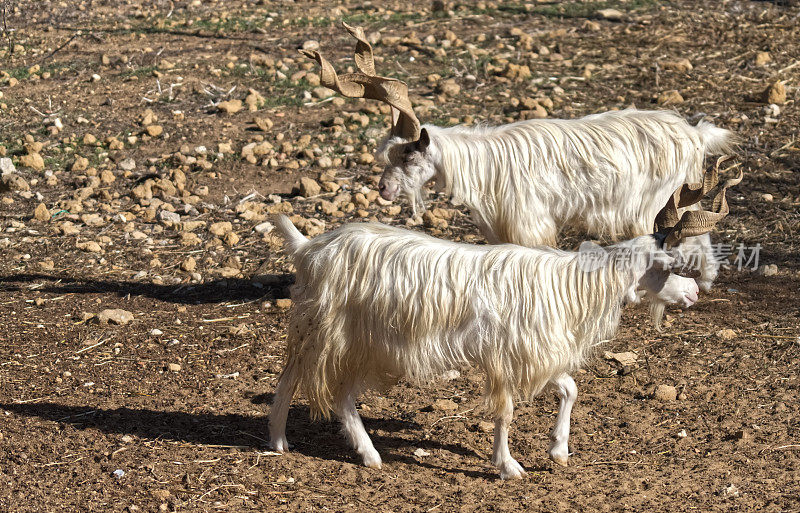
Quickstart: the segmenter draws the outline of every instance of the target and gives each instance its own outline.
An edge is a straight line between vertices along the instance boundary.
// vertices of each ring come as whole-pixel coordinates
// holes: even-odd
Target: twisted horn
[[[346,74],[339,76],[331,64],[316,51],[299,50],[302,54],[317,61],[321,68],[321,84],[347,97],[372,99],[386,102],[392,108],[392,123],[391,134],[410,141],[418,141],[420,134],[420,123],[413,111],[412,105],[408,97],[408,88],[406,83],[396,79],[377,76],[375,70],[373,51],[361,27],[352,27],[343,22],[344,27],[357,41],[354,57],[359,72]]]
[[[699,202],[718,182],[718,170],[720,163],[728,159],[720,158],[714,166],[707,172],[702,184],[686,185],[670,197],[667,204],[657,216],[656,221],[657,232],[665,236],[664,243],[668,246],[673,246],[685,238],[704,234],[710,231],[723,218],[730,212],[725,195],[728,188],[740,183],[743,177],[743,173],[740,169],[738,176],[723,183],[719,190],[712,200],[712,209],[687,211],[679,218],[676,207],[685,207]]]

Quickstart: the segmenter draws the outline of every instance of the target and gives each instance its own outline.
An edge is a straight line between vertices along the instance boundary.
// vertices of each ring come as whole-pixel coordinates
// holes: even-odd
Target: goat
[[[477,246],[436,239],[424,234],[375,223],[349,224],[308,241],[285,216],[276,221],[298,273],[292,292],[294,306],[288,327],[286,364],[277,386],[270,414],[270,438],[274,450],[287,451],[286,422],[291,399],[298,387],[308,399],[313,417],[328,416],[331,410],[340,417],[345,435],[368,467],[381,468],[382,462],[355,409],[355,399],[364,388],[386,389],[402,377],[419,384],[455,367],[472,364],[486,373],[486,403],[495,420],[493,458],[502,478],[521,477],[526,471],[509,453],[508,434],[515,396],[529,399],[551,384],[560,398],[560,407],[548,454],[556,463],[567,464],[570,414],[578,389],[569,374],[579,368],[599,343],[614,337],[624,301],[637,302],[640,290],[665,302],[690,306],[699,298],[696,281],[670,273],[675,261],[670,249],[683,238],[706,232],[728,212],[724,189],[737,182],[730,179],[716,196],[716,212],[687,212],[679,221],[676,212],[660,216],[662,231],[591,251],[570,252],[549,248],[528,248],[512,245]],[[674,209],[679,202],[671,201],[666,208]]]
[[[500,126],[452,127],[421,126],[412,109],[406,84],[398,80],[375,76],[373,52],[361,29],[345,26],[357,41],[355,59],[360,72],[338,76],[332,66],[317,52],[304,52],[322,66],[322,84],[346,96],[382,100],[392,107],[392,130],[377,152],[378,161],[386,165],[378,187],[383,199],[393,200],[402,194],[410,200],[414,210],[423,205],[421,189],[430,179],[457,204],[465,204],[478,228],[490,243],[512,243],[530,247],[555,244],[558,233],[566,227],[577,228],[590,235],[618,240],[651,233],[659,209],[680,184],[695,182],[702,176],[705,156],[727,152],[734,142],[732,132],[703,121],[694,127],[672,111],[640,111],[632,109],[595,114],[574,120],[528,120]],[[718,272],[719,264],[714,257],[709,235],[687,240],[685,249],[698,255],[699,287],[708,292]]]

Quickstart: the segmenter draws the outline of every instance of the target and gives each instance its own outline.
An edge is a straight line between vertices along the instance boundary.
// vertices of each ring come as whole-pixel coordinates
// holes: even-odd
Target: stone
[[[681,94],[676,90],[670,90],[662,93],[658,96],[657,101],[658,104],[664,106],[680,104],[685,101]]]
[[[325,99],[333,95],[334,91],[326,87],[321,86],[313,88],[312,92],[313,96],[319,99]]]
[[[729,329],[723,329],[716,332],[716,336],[722,339],[723,340],[731,340],[737,338],[737,333],[733,329],[727,328]]]
[[[300,182],[299,188],[300,194],[304,197],[311,197],[320,194],[321,190],[321,186],[314,180],[308,177],[301,177]]]
[[[76,247],[81,250],[87,252],[97,253],[102,252],[102,248],[97,242],[93,241],[88,241],[86,242],[80,242],[76,244]]]
[[[771,104],[782,105],[786,102],[787,94],[784,84],[780,81],[776,81],[768,86],[761,94],[761,99],[764,103]]]
[[[291,307],[292,305],[292,300],[288,298],[280,298],[275,300],[275,306],[280,309],[285,310]]]
[[[181,218],[179,214],[175,212],[173,212],[166,210],[160,210],[158,217],[161,222],[167,225],[176,225],[181,222]]]
[[[245,103],[246,103],[250,112],[256,112],[265,102],[264,97],[257,91],[251,88],[248,95],[245,99]]]
[[[315,40],[307,40],[302,44],[302,48],[303,50],[312,51],[319,50],[320,46],[320,45],[319,41]]]
[[[190,256],[183,260],[181,264],[181,269],[187,272],[193,272],[196,268],[196,260],[192,257]]]
[[[259,224],[254,227],[254,229],[257,233],[262,234],[266,234],[270,233],[274,229],[274,225],[271,223],[267,221]]]
[[[145,128],[147,134],[151,137],[158,137],[162,135],[163,133],[163,129],[164,128],[159,125],[150,125]]]
[[[30,186],[26,180],[19,175],[13,172],[3,174],[0,180],[3,187],[0,187],[0,193],[2,190],[21,191],[30,191]]]
[[[461,88],[459,84],[453,79],[449,79],[439,83],[436,88],[436,91],[441,94],[448,96],[457,96],[461,92]]]
[[[232,231],[232,223],[225,221],[221,222],[214,223],[209,226],[209,232],[216,236],[221,237],[228,233]]]
[[[105,324],[126,325],[134,319],[134,315],[129,311],[122,309],[105,309],[96,316],[98,322]]]
[[[761,276],[768,277],[774,276],[778,274],[778,266],[775,264],[768,264],[764,265],[760,265],[756,273]]]
[[[474,426],[476,427],[478,431],[485,433],[491,433],[494,431],[494,427],[495,427],[494,423],[486,421],[480,421]]]
[[[413,453],[415,457],[419,457],[420,458],[430,456],[431,453],[421,448],[417,448]]]
[[[432,409],[436,411],[454,411],[458,409],[458,405],[453,401],[449,399],[437,399],[431,406]]]
[[[218,111],[223,112],[227,114],[234,114],[240,112],[243,108],[243,104],[241,100],[235,99],[237,100],[231,100],[220,102],[217,106]]]
[[[136,169],[136,163],[134,159],[130,158],[126,158],[119,162],[118,165],[119,168],[124,171],[132,171]]]
[[[663,385],[658,385],[653,393],[653,398],[660,401],[666,402],[673,401],[677,399],[677,390],[674,386],[661,384]]]
[[[598,18],[611,21],[622,21],[625,16],[624,13],[616,9],[609,8],[607,9],[601,9],[596,12]]]
[[[88,169],[89,165],[89,160],[86,158],[81,156],[77,156],[72,164],[70,168],[71,172],[76,173],[80,173]]]
[[[180,364],[174,363],[169,363],[167,366],[167,370],[171,371],[172,372],[177,372],[181,371],[182,368]]]
[[[16,172],[16,169],[11,159],[6,157],[2,157],[4,158],[0,158],[0,174],[4,175]]]
[[[44,203],[40,203],[36,208],[34,212],[34,218],[39,221],[44,222],[49,221],[51,217],[50,212]]]
[[[32,153],[19,157],[19,162],[22,167],[27,167],[33,169],[37,171],[42,171],[45,169],[45,165],[44,161],[42,157],[39,153]]]
[[[678,59],[680,60],[669,61],[665,61],[660,63],[661,67],[665,70],[675,71],[684,73],[692,70],[693,66],[691,62],[688,58]]]
[[[766,51],[762,51],[757,53],[753,63],[757,66],[763,66],[767,64],[772,61],[770,53]]]
[[[614,353],[607,350],[604,354],[604,358],[615,361],[620,364],[624,366],[632,366],[636,364],[638,356],[635,352],[626,352]]]

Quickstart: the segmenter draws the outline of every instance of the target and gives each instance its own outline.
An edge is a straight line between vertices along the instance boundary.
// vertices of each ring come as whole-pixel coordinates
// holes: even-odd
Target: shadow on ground
[[[268,449],[267,416],[254,417],[235,414],[192,413],[128,408],[105,409],[88,406],[72,406],[55,403],[24,404],[0,403],[0,409],[19,415],[70,425],[78,429],[95,429],[108,434],[131,435],[146,439],[169,440],[209,446],[233,446],[263,450]],[[497,478],[494,473],[454,468],[442,468],[427,462],[420,462],[409,455],[418,447],[428,450],[444,450],[458,455],[463,458],[477,458],[483,461],[486,457],[460,445],[422,439],[423,429],[417,422],[395,419],[363,417],[363,421],[376,447],[386,462],[393,461],[462,473],[468,476],[489,479]],[[354,451],[348,447],[336,421],[311,421],[308,408],[304,406],[295,406],[290,409],[287,433],[292,451],[311,457],[341,462],[360,463]],[[261,403],[265,397],[253,402]]]
[[[144,296],[166,302],[199,304],[204,303],[218,303],[235,300],[277,299],[289,297],[289,288],[294,282],[294,274],[273,274],[259,275],[249,279],[234,278],[216,280],[200,284],[186,285],[160,285],[139,282],[102,280],[75,278],[33,273],[23,273],[0,277],[0,292],[29,291],[27,284],[34,282],[49,282],[35,289],[41,292],[59,294],[78,294],[111,293],[121,297],[129,296]]]

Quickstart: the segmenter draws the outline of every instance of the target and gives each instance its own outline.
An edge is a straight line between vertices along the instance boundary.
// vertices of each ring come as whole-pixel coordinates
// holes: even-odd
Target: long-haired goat
[[[466,205],[474,221],[490,243],[512,243],[530,247],[555,244],[559,231],[570,226],[591,235],[617,240],[651,233],[656,214],[679,185],[700,180],[705,156],[727,152],[733,144],[732,132],[702,121],[693,127],[675,112],[626,110],[607,112],[573,120],[528,120],[500,126],[452,127],[421,126],[412,109],[405,82],[376,76],[372,51],[361,28],[345,27],[357,40],[355,59],[360,72],[338,76],[332,66],[317,52],[304,52],[321,63],[323,84],[347,96],[381,100],[392,106],[393,122],[391,133],[378,150],[378,159],[386,166],[379,184],[380,196],[389,201],[402,194],[410,200],[415,210],[422,204],[422,186],[433,179],[437,188],[451,195],[453,203]],[[714,257],[708,234],[687,241],[685,250],[698,255],[699,287],[707,292],[718,272],[719,264]]]
[[[695,280],[670,274],[674,261],[668,249],[682,238],[708,231],[727,211],[724,195],[728,182],[718,195],[717,212],[690,212],[690,217],[663,216],[665,232],[641,237],[590,252],[569,252],[548,248],[527,248],[513,245],[475,246],[436,239],[420,233],[378,224],[349,224],[308,241],[284,216],[277,221],[297,270],[297,280],[291,294],[295,304],[288,331],[286,364],[276,390],[270,416],[270,437],[275,451],[289,450],[285,432],[289,405],[297,387],[307,396],[313,416],[327,416],[332,409],[340,418],[347,438],[368,467],[381,468],[381,459],[364,428],[354,404],[358,395],[365,387],[386,388],[401,378],[420,383],[458,366],[472,364],[486,372],[486,403],[495,420],[493,461],[503,478],[520,477],[525,471],[509,452],[507,438],[515,397],[530,398],[551,384],[562,401],[548,452],[552,460],[565,465],[568,458],[569,417],[578,389],[569,374],[579,368],[596,345],[614,336],[624,301],[636,301],[640,289],[664,302],[692,306],[699,293]]]

